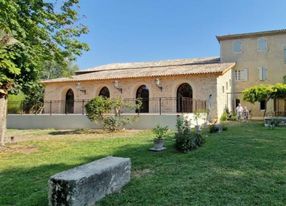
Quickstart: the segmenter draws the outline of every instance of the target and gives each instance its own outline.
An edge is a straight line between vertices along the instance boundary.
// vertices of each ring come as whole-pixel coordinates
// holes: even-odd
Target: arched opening
[[[193,110],[193,98],[192,100],[193,95],[192,88],[188,83],[184,83],[180,85],[177,90],[177,112],[180,113],[191,113]]]
[[[140,108],[135,111],[137,112],[144,113],[148,113],[149,111],[149,91],[147,87],[145,86],[147,85],[144,85],[140,86],[137,90],[136,95],[136,99],[140,100],[142,104]]]
[[[106,87],[104,87],[100,90],[99,95],[99,96],[106,97],[106,98],[110,98],[110,93],[108,88]]]
[[[65,113],[74,113],[74,94],[72,90],[73,89],[69,89],[66,94],[65,109]]]

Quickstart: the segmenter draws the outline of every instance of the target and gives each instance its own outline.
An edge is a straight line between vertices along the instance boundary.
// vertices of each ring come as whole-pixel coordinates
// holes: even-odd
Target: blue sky
[[[259,31],[286,28],[286,0],[171,0],[81,0],[81,14],[86,16],[83,22],[89,27],[90,33],[81,39],[90,45],[91,50],[78,58],[77,63],[81,70],[103,64],[123,62],[148,61],[170,59],[215,56],[219,56],[219,45],[215,37],[217,35]]]

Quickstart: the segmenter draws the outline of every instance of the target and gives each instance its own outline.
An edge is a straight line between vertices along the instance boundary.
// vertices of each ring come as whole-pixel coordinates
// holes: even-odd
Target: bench
[[[107,195],[118,191],[125,185],[130,181],[131,169],[131,162],[130,158],[110,157],[103,158],[81,166],[76,167],[66,171],[59,173],[55,175],[51,176],[48,182],[49,186],[49,206],[64,205],[76,206],[87,205],[94,205],[98,201]]]

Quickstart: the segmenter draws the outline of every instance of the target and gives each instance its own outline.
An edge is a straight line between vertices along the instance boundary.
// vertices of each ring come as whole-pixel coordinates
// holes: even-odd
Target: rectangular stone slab
[[[131,169],[131,162],[130,158],[112,157],[107,157],[92,162],[84,165],[79,166],[52,176],[50,178],[48,182],[49,186],[49,206],[65,205],[78,206],[84,205],[85,206],[94,205],[96,201],[98,201],[107,195],[120,190],[120,189],[130,181]]]

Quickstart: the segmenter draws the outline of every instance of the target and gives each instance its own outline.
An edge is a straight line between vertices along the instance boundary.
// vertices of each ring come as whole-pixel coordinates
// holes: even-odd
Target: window
[[[267,80],[268,72],[268,70],[266,68],[262,67],[260,67],[259,70],[259,80],[263,81]]]
[[[239,70],[235,70],[235,80],[240,80],[241,78],[240,72],[242,71]]]
[[[234,72],[235,76],[235,80],[238,81],[244,81],[248,80],[248,69],[244,69],[240,70],[235,70],[235,74]]]
[[[224,86],[222,86],[222,93],[224,93],[225,89],[224,90]]]
[[[226,90],[228,90],[228,82],[226,82]]]
[[[259,52],[263,52],[267,51],[267,43],[266,39],[262,38],[259,38],[257,42],[257,47]]]
[[[241,46],[242,48],[241,43],[241,41],[240,40],[236,40],[235,42],[234,40],[233,47],[233,51],[237,53],[240,53],[242,49]]]
[[[260,110],[265,110],[266,108],[266,101],[264,100],[260,102]]]

